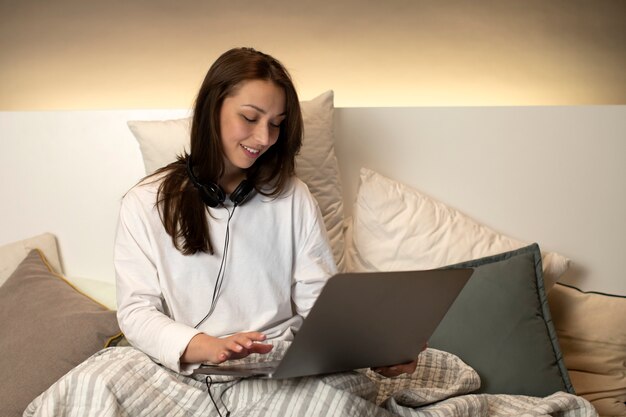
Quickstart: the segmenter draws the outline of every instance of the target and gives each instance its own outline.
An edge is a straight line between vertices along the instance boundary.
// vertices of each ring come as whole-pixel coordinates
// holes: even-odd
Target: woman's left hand
[[[376,372],[385,377],[393,377],[398,376],[402,374],[411,374],[415,372],[417,366],[418,358],[413,361],[408,363],[388,366],[382,367],[372,368],[373,371]],[[426,343],[422,349],[423,352],[427,347]]]
[[[388,377],[394,377],[403,374],[412,374],[416,370],[417,364],[417,359],[409,363],[403,364],[384,367],[372,368],[372,370],[378,373],[383,376]]]

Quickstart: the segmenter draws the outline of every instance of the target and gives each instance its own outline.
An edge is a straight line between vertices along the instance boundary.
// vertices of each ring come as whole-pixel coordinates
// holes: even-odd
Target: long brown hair
[[[253,80],[269,80],[285,91],[285,118],[281,124],[278,139],[246,172],[247,178],[260,194],[276,197],[284,190],[289,180],[295,173],[295,157],[301,147],[303,126],[299,100],[291,78],[284,66],[275,58],[251,48],[236,48],[225,52],[213,63],[205,77],[196,99],[190,135],[190,154],[180,155],[176,161],[155,172],[155,176],[165,175],[158,189],[156,202],[161,220],[175,247],[185,255],[201,252],[214,253],[210,238],[207,210],[198,191],[189,180],[186,169],[187,159],[192,158],[194,171],[199,181],[217,183],[224,172],[224,156],[220,133],[220,112],[224,99],[234,94],[242,82]]]

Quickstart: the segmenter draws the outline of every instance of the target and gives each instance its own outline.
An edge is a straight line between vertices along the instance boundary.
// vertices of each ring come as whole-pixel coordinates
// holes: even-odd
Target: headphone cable
[[[209,396],[217,412],[220,417],[224,417],[221,412],[219,408],[211,390],[211,386],[217,384],[226,384],[232,382],[230,385],[228,385],[223,389],[218,398],[226,412],[226,417],[229,417],[231,413],[224,401],[223,397],[226,393],[228,391],[237,385],[244,380],[252,378],[251,376],[237,377],[233,380],[221,381],[216,381],[214,382],[210,375],[206,375],[205,382]]]
[[[211,306],[208,312],[203,319],[193,327],[197,329],[213,312],[216,306],[216,302],[219,296],[224,278],[225,274],[225,265],[229,246],[230,236],[230,222],[234,214],[237,205],[236,204],[230,212],[228,208],[224,207],[228,212],[229,214],[226,227],[223,255],[218,272],[213,294],[212,299]]]

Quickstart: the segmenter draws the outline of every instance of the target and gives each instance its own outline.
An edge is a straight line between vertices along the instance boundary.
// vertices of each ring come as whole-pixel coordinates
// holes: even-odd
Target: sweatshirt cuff
[[[161,340],[161,346],[158,359],[160,363],[176,372],[186,375],[191,374],[193,370],[200,366],[200,364],[181,364],[180,359],[192,338],[201,332],[197,329],[183,324],[174,322],[169,325],[163,330]]]

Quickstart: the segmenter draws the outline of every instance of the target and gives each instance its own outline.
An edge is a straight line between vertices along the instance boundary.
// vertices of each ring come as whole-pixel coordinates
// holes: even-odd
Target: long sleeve
[[[190,326],[176,322],[166,314],[153,253],[148,223],[143,209],[134,195],[129,195],[124,200],[121,208],[115,244],[114,259],[116,273],[118,308],[118,319],[121,329],[132,344],[149,355],[162,364],[176,371],[185,373],[186,369],[181,367],[180,358],[189,342],[200,331]]]
[[[296,199],[296,204],[300,207],[295,211],[296,220],[294,230],[294,241],[296,246],[294,263],[292,296],[297,314],[301,316],[306,317],[320,293],[328,278],[335,274],[337,270],[321,213],[317,203],[307,189],[302,189],[300,197]]]

